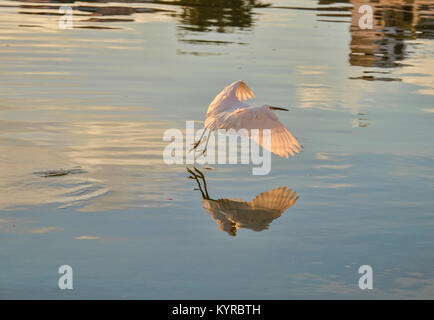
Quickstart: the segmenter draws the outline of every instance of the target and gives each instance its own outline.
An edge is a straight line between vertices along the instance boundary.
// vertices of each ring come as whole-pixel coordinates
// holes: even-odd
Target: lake
[[[0,1],[0,243],[0,299],[434,299],[434,3],[429,0],[214,1],[196,0],[163,1]],[[288,159],[272,155],[271,172],[266,175],[252,175],[252,164],[217,164],[197,166],[206,181],[208,196],[204,196],[185,164],[169,165],[163,161],[163,132],[173,127],[185,132],[186,121],[194,120],[200,129],[210,102],[226,85],[242,78],[257,96],[248,103],[285,107],[291,111],[278,113],[278,117],[304,147],[301,153]],[[58,268],[64,264],[73,267],[74,290],[60,290]],[[359,289],[359,266],[370,265],[373,271],[373,290]],[[372,29],[359,28],[359,6],[369,4],[373,11]],[[59,28],[60,6],[70,6],[73,14],[72,28]],[[254,204],[283,201],[271,211],[254,211]]]

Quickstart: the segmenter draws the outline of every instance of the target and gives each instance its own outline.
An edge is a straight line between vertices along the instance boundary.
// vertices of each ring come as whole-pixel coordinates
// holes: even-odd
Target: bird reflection
[[[190,174],[189,178],[195,180],[201,193],[203,206],[204,208],[216,222],[218,230],[225,232],[232,236],[236,235],[238,229],[243,228],[259,231],[266,230],[272,221],[278,218],[289,208],[294,205],[299,198],[296,192],[286,188],[287,187],[276,188],[262,193],[257,196],[250,202],[242,201],[242,199],[237,200],[236,198],[212,199],[209,195],[206,182],[205,177],[201,171],[194,167],[193,169],[187,168],[187,170]]]

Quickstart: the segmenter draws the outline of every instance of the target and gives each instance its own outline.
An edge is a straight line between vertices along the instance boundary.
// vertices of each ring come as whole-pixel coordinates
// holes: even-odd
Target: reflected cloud
[[[78,236],[73,239],[78,240],[79,240],[83,242],[84,246],[86,242],[90,241],[95,242],[101,244],[108,244],[116,242],[122,242],[130,240],[128,239],[130,238],[114,237],[104,237],[89,235],[81,235],[83,236]]]
[[[57,227],[42,227],[44,228],[33,229],[29,230],[28,233],[35,234],[43,234],[55,231],[59,231],[64,229]]]
[[[326,66],[316,66],[312,65],[314,66],[297,66],[297,73],[304,75],[321,75],[325,73]]]
[[[315,185],[311,187],[316,188],[333,189],[348,188],[356,186],[353,184],[330,184],[328,185]]]
[[[289,208],[294,205],[299,198],[296,192],[286,187],[277,188],[261,193],[249,202],[234,198],[212,199],[209,195],[205,177],[201,171],[196,168],[192,169],[186,168],[190,174],[189,178],[195,180],[202,195],[202,203],[204,208],[216,222],[218,230],[225,232],[232,236],[236,236],[237,232],[241,227],[255,231],[262,231],[267,229],[273,220],[278,218]]]
[[[64,228],[57,226],[32,227],[28,226],[37,222],[25,219],[13,218],[9,220],[4,219],[0,219],[0,232],[12,233],[17,234],[38,235],[42,235],[55,232],[59,232],[64,230]]]
[[[323,160],[335,160],[333,155],[328,154],[324,153],[316,153],[315,156],[316,159]]]
[[[75,239],[80,240],[97,240],[101,239],[101,238],[97,236],[83,235],[85,236],[81,236],[75,237]]]
[[[334,92],[327,86],[322,84],[316,83],[307,83],[297,88],[297,97],[300,102],[300,108],[314,108],[324,110],[335,110],[336,108],[333,104],[336,98]]]
[[[317,165],[312,168],[319,169],[326,168],[328,169],[343,170],[348,168],[352,166],[353,165],[347,164],[338,165],[330,164],[323,164],[321,165]]]

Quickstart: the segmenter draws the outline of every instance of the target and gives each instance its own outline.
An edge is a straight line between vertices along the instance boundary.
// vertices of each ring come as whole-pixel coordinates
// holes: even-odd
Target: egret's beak
[[[278,107],[270,106],[269,105],[269,109],[274,110],[289,111],[288,109]]]

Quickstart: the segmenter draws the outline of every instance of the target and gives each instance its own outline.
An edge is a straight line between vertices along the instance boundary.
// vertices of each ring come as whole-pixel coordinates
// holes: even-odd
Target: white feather
[[[210,104],[207,113],[205,121],[205,128],[212,131],[219,129],[233,129],[237,131],[240,129],[248,129],[249,133],[249,138],[253,138],[260,146],[265,147],[263,141],[262,129],[271,129],[271,148],[268,148],[271,152],[283,157],[287,158],[299,152],[301,146],[295,138],[278,119],[275,113],[266,105],[257,107],[245,104],[242,100],[255,97],[253,93],[243,81],[239,80],[229,85],[220,92]],[[251,136],[251,129],[260,129],[260,133],[259,137]]]

